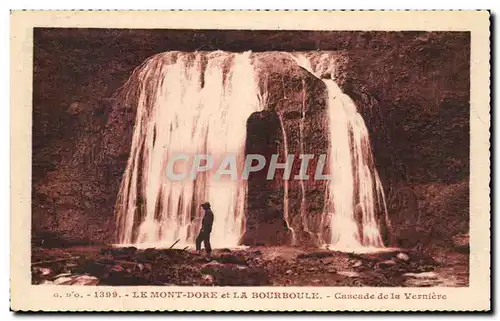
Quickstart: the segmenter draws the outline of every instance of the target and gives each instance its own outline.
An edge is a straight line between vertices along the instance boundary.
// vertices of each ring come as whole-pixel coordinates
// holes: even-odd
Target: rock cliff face
[[[377,167],[383,179],[386,192],[411,189],[417,196],[417,208],[408,205],[389,206],[391,217],[411,217],[425,211],[427,219],[435,220],[429,210],[442,200],[422,191],[437,186],[461,186],[468,191],[469,155],[469,33],[363,32],[219,32],[92,30],[61,30],[37,29],[35,35],[33,114],[33,237],[48,242],[53,234],[68,243],[111,243],[114,235],[113,210],[121,178],[129,153],[135,113],[133,106],[121,104],[115,95],[135,67],[152,54],[168,50],[220,49],[238,51],[299,50],[303,51],[322,50],[335,51],[330,58],[338,63],[334,75],[343,90],[355,100],[370,130]],[[295,64],[289,54],[276,52],[262,52],[255,66],[268,77],[261,77],[260,86],[268,89],[266,112],[251,115],[248,121],[248,151],[264,149],[268,153],[284,154],[284,134],[287,139],[288,153],[297,155],[300,151],[300,131],[302,125],[305,153],[319,154],[326,149],[325,89],[323,83]],[[308,205],[303,213],[299,211],[302,190],[297,181],[289,181],[289,220],[285,223],[283,196],[278,193],[266,193],[261,177],[250,176],[246,243],[279,243],[292,237],[287,223],[296,230],[320,230],[319,222],[314,220],[322,210],[324,185],[309,184],[305,191]],[[391,231],[401,239],[410,238],[406,221],[397,219]],[[456,198],[460,213],[468,213],[468,199],[464,193],[450,193]],[[460,233],[467,232],[468,215],[452,216]],[[315,236],[305,232],[298,235],[298,240],[316,242]],[[284,191],[283,181],[278,179],[272,189]],[[451,211],[444,205],[441,215],[450,215]],[[430,239],[441,239],[449,236],[429,235]],[[258,134],[268,129],[264,139]],[[259,233],[274,236],[264,239]]]
[[[294,160],[291,177],[299,174],[300,166],[299,154],[314,154],[316,159],[310,160],[307,174],[312,178],[302,186],[300,181],[292,179],[287,182],[283,181],[283,171],[276,171],[276,180],[270,181],[261,176],[267,172],[267,168],[249,179],[249,188],[247,217],[249,224],[244,240],[246,244],[266,243],[271,244],[312,243],[319,243],[318,235],[309,231],[319,231],[324,204],[325,181],[317,181],[313,180],[317,163],[317,157],[321,154],[326,154],[328,147],[328,133],[326,107],[326,89],[323,83],[307,71],[299,66],[290,54],[279,52],[255,53],[253,62],[259,76],[261,91],[267,93],[265,112],[254,115],[249,119],[247,131],[248,148],[247,152],[259,153],[261,148],[269,152],[266,158],[269,165],[271,154],[279,154],[278,162],[283,163],[287,160],[285,155],[294,155]],[[304,198],[308,201],[301,204]]]

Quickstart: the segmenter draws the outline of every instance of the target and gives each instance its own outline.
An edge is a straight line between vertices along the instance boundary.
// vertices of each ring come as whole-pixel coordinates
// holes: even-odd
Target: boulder
[[[133,259],[136,252],[137,252],[137,248],[135,247],[122,247],[118,248],[112,248],[108,250],[108,253],[116,259],[121,260],[128,260]]]
[[[355,260],[357,261],[352,262],[352,267],[356,268],[357,267],[361,267],[363,264],[364,263],[360,260]]]
[[[260,267],[250,267],[229,263],[223,264],[216,261],[212,261],[202,266],[201,273],[205,275],[210,275],[213,277],[215,285],[224,286],[248,286],[265,285],[269,284],[269,279],[266,270]]]
[[[434,272],[424,272],[420,273],[407,273],[403,274],[403,276],[411,278],[422,279],[437,279],[438,277],[438,275]]]
[[[71,284],[73,278],[69,276],[61,276],[54,279],[53,283],[57,285]]]
[[[95,277],[86,275],[80,275],[75,277],[74,277],[72,281],[71,280],[71,285],[87,285],[94,286],[99,284],[99,279]]]
[[[203,275],[201,284],[204,285],[213,285],[214,283],[214,278],[213,276],[209,274],[204,274],[206,275]]]
[[[334,256],[334,252],[330,251],[314,251],[312,252],[302,253],[298,255],[297,254],[297,259],[319,259],[323,258],[330,257]]]

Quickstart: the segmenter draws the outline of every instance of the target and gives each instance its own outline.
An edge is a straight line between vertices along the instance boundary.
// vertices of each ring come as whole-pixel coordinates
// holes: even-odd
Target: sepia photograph
[[[31,281],[33,285],[185,286],[469,287],[470,86],[471,32],[465,31],[355,31],[60,28],[34,27],[33,31],[31,202]]]

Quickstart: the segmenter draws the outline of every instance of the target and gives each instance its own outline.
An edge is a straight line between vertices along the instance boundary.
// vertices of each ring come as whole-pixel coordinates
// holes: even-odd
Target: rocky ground
[[[179,249],[148,249],[142,250],[131,247],[122,248],[92,247],[52,248],[35,247],[32,252],[32,280],[33,284],[124,285],[165,285],[248,286],[400,286],[416,287],[441,286],[459,287],[469,285],[468,253],[457,251],[430,255],[415,251],[391,250],[375,253],[358,254],[324,250],[309,250],[293,247],[255,247],[235,250],[225,249],[215,250],[210,257],[187,250]]]

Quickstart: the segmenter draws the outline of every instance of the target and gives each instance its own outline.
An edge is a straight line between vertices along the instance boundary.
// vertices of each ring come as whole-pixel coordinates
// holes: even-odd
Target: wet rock
[[[403,274],[403,276],[412,278],[423,279],[437,279],[438,276],[437,273],[433,272],[424,272],[420,273],[407,273]]]
[[[101,256],[103,257],[98,258],[96,262],[100,264],[104,264],[111,265],[115,264],[115,259],[112,255],[108,254],[110,255]]]
[[[159,255],[159,258],[164,259],[168,259],[172,261],[178,262],[182,262],[185,260],[187,252],[181,249],[159,249],[161,250],[157,250]]]
[[[62,273],[57,275],[53,278],[54,280],[59,278],[71,276],[71,273]]]
[[[48,261],[62,259],[71,259],[73,256],[65,250],[57,248],[39,248],[37,247],[32,249],[32,256],[33,262]]]
[[[447,33],[433,34],[422,51],[422,43],[415,41],[416,36],[407,36],[396,33],[386,33],[359,37],[363,40],[357,41],[358,33],[347,35],[335,36],[336,40],[326,34],[318,37],[330,37],[331,48],[345,48],[349,53],[349,63],[335,71],[340,86],[358,102],[360,94],[353,95],[357,89],[372,93],[384,106],[381,112],[385,120],[384,127],[391,128],[390,124],[396,124],[397,128],[405,128],[408,136],[414,138],[411,144],[404,143],[394,147],[381,133],[380,128],[370,124],[370,117],[365,117],[369,129],[376,133],[373,138],[377,164],[388,171],[388,180],[400,172],[407,174],[410,182],[431,182],[435,180],[453,181],[468,174],[468,154],[456,148],[451,150],[447,158],[439,157],[450,143],[461,141],[462,133],[468,135],[468,131],[457,130],[469,121],[468,105],[469,99],[466,78],[449,76],[457,74],[467,74],[469,52],[468,48],[469,36],[451,35]],[[72,77],[72,70],[80,70],[75,67],[81,60],[81,51],[74,55],[63,46],[55,46],[57,52],[63,52],[65,58],[58,61],[47,54],[41,55],[39,59],[52,62],[39,65],[44,74],[60,75],[59,80],[47,82],[39,78],[37,83],[43,86],[44,90],[36,90],[36,100],[44,103],[34,104],[34,115],[48,115],[54,105],[70,107],[71,113],[79,114],[83,104],[92,98],[106,97],[105,91],[113,91],[121,86],[128,72],[122,70],[132,70],[138,62],[146,58],[143,49],[133,51],[131,60],[119,67],[99,68],[99,72],[90,69],[79,77]],[[82,222],[93,221],[99,226],[113,220],[112,210],[123,170],[130,148],[131,135],[130,128],[134,118],[133,108],[120,105],[113,110],[106,128],[107,136],[100,134],[97,138],[105,143],[107,152],[112,157],[102,157],[116,166],[110,166],[109,184],[96,184],[98,191],[104,191],[114,196],[107,199],[95,197],[95,202],[101,206],[99,214]],[[88,229],[77,217],[87,218],[90,211],[78,211],[68,220],[58,218],[48,222],[57,232],[62,231],[71,236],[78,230],[85,230],[91,241],[101,241],[114,232],[112,228],[103,233],[99,230]],[[394,51],[384,49],[379,43],[391,43],[395,36],[400,44],[402,59],[395,68],[387,68],[394,56]],[[34,126],[34,137],[38,142],[47,140],[41,133],[58,132],[57,127],[68,127],[73,130],[72,126],[60,126],[57,121],[51,121],[51,130],[41,130],[41,126]],[[404,155],[411,155],[419,146],[429,146],[414,162],[404,162]],[[443,115],[435,110],[447,105],[458,106],[457,118],[447,121],[446,115],[455,115],[455,108]],[[42,162],[41,153],[34,152],[34,176],[38,172],[47,173],[38,164]],[[441,52],[443,56],[428,59],[427,55],[432,51],[431,44],[444,48]],[[103,56],[97,66],[109,66],[106,56],[117,56],[111,53]],[[162,42],[151,41],[147,44],[159,49],[154,52],[161,51]],[[454,126],[449,130],[441,129],[442,135],[431,135],[444,125]],[[77,188],[80,177],[74,173],[71,177]],[[421,93],[432,89],[437,95],[422,95]],[[56,191],[62,192],[68,189],[60,183]],[[51,143],[51,150],[56,152],[60,144]],[[403,171],[396,168],[402,159],[405,166]],[[270,64],[275,65],[274,69],[283,69],[274,59]],[[40,116],[34,116],[34,124],[41,124]],[[391,86],[394,78],[403,88]],[[60,62],[68,63],[69,68],[60,68]],[[39,213],[34,213],[34,220],[41,221]],[[79,78],[92,86],[81,86]],[[396,159],[387,164],[386,155]],[[57,165],[53,157],[49,161],[52,166]],[[321,72],[322,77],[327,77],[328,71]],[[87,134],[80,141],[90,140]],[[387,115],[407,115],[392,118]],[[283,97],[282,92],[276,92],[276,96]],[[298,39],[287,41],[288,46]],[[363,104],[358,104],[360,109],[366,109]],[[438,75],[427,72],[434,69]],[[81,149],[81,144],[75,143],[76,148]],[[390,153],[384,153],[385,149],[394,151]],[[314,40],[321,44],[325,40]],[[57,152],[58,155],[71,154]],[[57,103],[50,102],[53,97]],[[394,102],[389,105],[382,102]],[[55,53],[52,57],[60,57]],[[428,61],[432,67],[427,66]]]
[[[430,287],[441,286],[442,284],[438,280],[432,279],[423,279],[409,278],[404,280],[403,284],[407,287]]]
[[[259,257],[254,257],[256,258],[253,258],[249,260],[247,260],[247,264],[254,266],[260,266],[264,264],[264,260],[263,259]]]
[[[44,285],[42,284],[50,285],[55,283],[52,281],[47,280],[43,280],[39,283],[37,284]]]
[[[407,273],[403,274],[403,277],[405,277],[404,284],[409,287],[425,287],[436,286],[441,285],[441,281],[436,273],[432,272],[424,272],[422,273]]]
[[[63,277],[59,277],[54,280],[53,283],[58,285],[69,284],[72,280],[73,279],[69,276],[61,276]]]
[[[113,248],[105,247],[103,248],[101,248],[99,252],[101,255],[105,255],[110,254],[110,253],[112,249]]]
[[[33,274],[39,276],[47,276],[51,274],[53,272],[51,268],[45,267],[36,267],[34,268],[33,269]]]
[[[69,114],[73,116],[75,116],[89,109],[90,108],[87,104],[80,102],[79,102],[76,101],[71,103],[66,111]]]
[[[104,285],[147,285],[152,275],[152,264],[144,262],[129,261],[113,259],[108,253],[106,256],[98,258],[92,258],[92,257],[80,260],[78,266],[72,269],[73,273],[87,274],[100,280],[99,284]],[[80,278],[77,282],[82,282],[82,284],[86,282],[93,283],[91,279]]]
[[[73,277],[70,284],[73,285],[98,285],[99,283],[99,279],[95,277],[91,276],[83,275],[78,275],[80,276]]]
[[[112,266],[110,270],[109,271],[109,272],[114,273],[121,273],[125,271],[124,267],[123,267],[119,265],[115,265],[113,266]]]
[[[432,258],[436,265],[446,265],[447,260],[447,256],[446,253],[439,252],[432,254]]]
[[[269,284],[269,280],[267,272],[263,267],[251,267],[230,263],[221,263],[214,260],[201,266],[201,273],[205,275],[211,275],[213,278],[213,284],[221,286],[236,286],[234,285],[247,286],[264,285]]]
[[[145,260],[151,261],[155,260],[158,256],[159,255],[158,251],[154,248],[148,248],[146,249],[140,253],[140,257]]]
[[[120,266],[113,266],[106,275],[105,274],[100,278],[102,285],[147,285],[151,284],[150,279],[152,273],[142,273],[136,270],[129,269],[125,269]]]
[[[284,273],[288,275],[294,274],[293,273],[293,271],[292,270],[288,270]]]
[[[435,268],[434,266],[430,265],[421,265],[423,266],[418,266],[415,270],[419,272],[429,272],[434,270]]]
[[[58,276],[53,282],[49,281],[45,281],[40,284],[47,284],[68,285],[98,285],[100,280],[96,277],[87,275],[65,275],[63,276]]]
[[[207,263],[212,261],[212,258],[210,257],[199,257],[194,260],[197,263]]]
[[[391,260],[385,260],[387,261],[383,261],[379,263],[378,262],[378,266],[381,268],[389,268],[395,266],[397,263],[395,261]]]
[[[398,253],[396,257],[398,259],[402,261],[409,261],[409,259],[410,259],[408,255],[404,253]]]
[[[114,256],[126,255],[129,256],[135,254],[137,250],[137,248],[133,247],[118,247],[116,248],[112,248],[110,252],[109,253]]]
[[[42,276],[46,276],[52,273],[52,270],[49,268],[40,268],[40,272]]]
[[[152,265],[149,263],[138,263],[137,265],[137,269],[142,273],[147,273],[152,271]]]
[[[78,268],[79,269],[74,269],[80,273],[88,273],[88,274],[96,276],[100,278],[101,276],[106,275],[109,273],[109,268],[114,265],[114,260],[110,261],[97,261],[91,258],[87,258],[89,259],[84,259],[80,261]]]
[[[270,283],[267,272],[262,268],[255,267],[251,268],[234,266],[226,265],[222,267],[215,270],[213,274],[212,274],[215,280],[215,284],[221,286],[252,286],[267,285]]]
[[[456,235],[452,238],[454,249],[456,252],[463,253],[468,253],[470,252],[469,239],[469,235],[468,233],[466,234],[460,234]]]
[[[125,260],[132,259],[137,251],[137,248],[133,247],[125,247],[121,248],[114,248],[110,249],[108,253],[116,259],[122,260],[123,259]]]
[[[203,265],[202,264],[201,273],[206,274],[212,274],[218,269],[223,267],[225,265],[219,262],[214,260],[215,261],[212,261]]]

